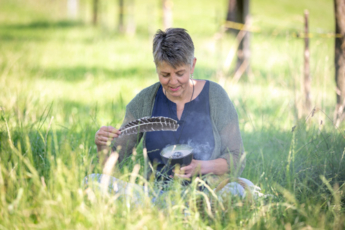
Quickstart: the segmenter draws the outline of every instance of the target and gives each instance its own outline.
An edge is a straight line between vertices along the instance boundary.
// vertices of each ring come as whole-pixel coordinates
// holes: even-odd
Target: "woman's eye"
[[[162,77],[166,78],[167,77],[170,75],[162,75]]]
[[[181,77],[185,74],[181,73],[176,74],[180,77]]]

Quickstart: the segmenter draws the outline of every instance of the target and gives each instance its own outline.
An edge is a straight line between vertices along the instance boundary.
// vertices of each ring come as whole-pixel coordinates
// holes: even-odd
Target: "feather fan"
[[[118,130],[122,131],[121,132],[120,136],[125,135],[136,134],[141,132],[162,131],[175,131],[178,129],[179,125],[176,120],[166,117],[144,117],[130,122]]]

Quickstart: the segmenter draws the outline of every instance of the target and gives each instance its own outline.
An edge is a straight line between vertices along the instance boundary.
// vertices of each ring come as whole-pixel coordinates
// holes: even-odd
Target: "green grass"
[[[102,168],[96,161],[95,132],[103,125],[120,126],[125,112],[125,105],[143,88],[157,81],[151,52],[152,32],[161,27],[159,5],[156,1],[135,1],[134,12],[137,31],[136,35],[123,35],[116,32],[116,5],[110,1],[102,1],[100,26],[95,28],[90,25],[90,1],[81,1],[81,10],[77,20],[68,20],[65,1],[0,1],[0,229],[50,228],[55,229],[221,229],[298,229],[302,228],[341,229],[345,227],[344,203],[345,199],[345,140],[344,124],[336,130],[332,123],[335,104],[335,91],[333,63],[333,39],[316,37],[310,40],[312,88],[312,101],[317,111],[309,117],[302,116],[303,100],[302,82],[303,76],[303,40],[292,36],[292,32],[300,32],[303,27],[303,10],[309,9],[311,32],[331,32],[334,24],[331,1],[289,1],[281,0],[273,4],[266,0],[253,1],[251,7],[253,26],[261,31],[251,34],[251,73],[233,84],[231,72],[224,72],[222,78],[218,75],[230,50],[234,45],[234,39],[226,34],[220,39],[215,39],[225,14],[226,1],[174,1],[174,26],[187,28],[195,42],[197,61],[195,78],[208,79],[221,83],[227,91],[238,112],[242,136],[247,156],[247,164],[242,176],[249,179],[262,188],[264,194],[273,194],[275,198],[253,200],[231,197],[221,202],[209,195],[213,205],[212,213],[195,208],[198,195],[194,185],[188,190],[185,198],[181,198],[181,189],[177,180],[172,190],[153,207],[148,197],[138,206],[116,196],[102,196],[95,191],[95,197],[81,185],[84,176],[92,172],[101,172]],[[136,164],[141,164],[139,175],[144,173],[142,149],[138,148],[137,155],[129,158],[113,172],[117,176],[129,181]],[[132,176],[139,184],[143,181]]]

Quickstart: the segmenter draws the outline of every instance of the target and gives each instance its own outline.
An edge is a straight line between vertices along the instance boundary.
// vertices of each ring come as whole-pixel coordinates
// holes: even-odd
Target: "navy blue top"
[[[180,121],[177,116],[176,104],[168,99],[163,92],[162,86],[160,86],[156,95],[155,100],[152,117],[160,116],[169,117],[177,120],[180,126],[177,131],[168,131],[146,132],[146,146],[150,162],[157,164],[157,170],[160,172],[165,165],[160,156],[160,153],[163,148],[169,145],[180,144],[187,144],[193,148],[193,158],[197,160],[208,160],[211,156],[215,145],[214,141],[212,125],[210,114],[209,97],[209,81],[206,81],[202,91],[195,99],[185,104],[183,112]]]

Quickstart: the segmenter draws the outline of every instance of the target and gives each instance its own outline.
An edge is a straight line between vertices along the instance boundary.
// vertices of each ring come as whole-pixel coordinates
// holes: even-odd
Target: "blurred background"
[[[151,52],[153,35],[159,29],[163,29],[167,26],[186,28],[195,42],[197,62],[195,77],[201,79],[213,79],[228,88],[228,93],[235,102],[244,101],[252,106],[249,113],[259,109],[262,116],[276,114],[279,119],[279,126],[286,124],[286,128],[291,127],[296,118],[300,118],[303,98],[303,64],[304,40],[298,36],[304,29],[304,10],[309,10],[309,29],[313,36],[310,40],[310,73],[312,80],[312,104],[330,114],[335,106],[335,88],[333,72],[334,38],[326,34],[334,32],[334,17],[333,2],[329,0],[305,1],[297,1],[281,0],[273,2],[265,0],[250,1],[249,6],[250,57],[248,71],[235,75],[237,41],[233,34],[224,32],[230,1],[222,0],[213,2],[200,0],[183,1],[179,0],[149,0],[145,1],[127,0],[8,0],[0,0],[0,40],[1,106],[7,110],[19,103],[32,102],[38,104],[54,101],[54,107],[66,112],[56,116],[56,120],[63,124],[70,114],[77,111],[88,113],[96,104],[100,112],[106,112],[99,117],[101,124],[120,123],[123,115],[123,107],[116,113],[111,113],[108,108],[111,101],[116,108],[121,100],[125,105],[138,91],[156,81],[155,69]]]
[[[97,151],[94,142],[95,132],[103,125],[121,126],[126,104],[142,89],[158,81],[152,55],[152,39],[156,31],[168,27],[181,27],[187,29],[194,42],[197,61],[194,78],[216,81],[225,88],[239,115],[239,123],[247,157],[247,163],[242,175],[261,187],[264,194],[272,194],[279,198],[279,203],[268,202],[246,205],[239,203],[231,207],[231,212],[219,211],[227,217],[215,219],[215,229],[238,228],[251,228],[257,221],[259,229],[300,228],[342,229],[345,217],[340,211],[340,199],[343,209],[345,202],[345,143],[344,122],[337,128],[333,123],[336,104],[336,89],[334,64],[335,26],[333,0],[242,0],[248,3],[244,9],[246,19],[241,23],[233,0],[144,0],[0,0],[0,213],[0,228],[11,229],[39,227],[57,229],[112,228],[118,224],[138,223],[139,228],[143,225],[141,221],[153,220],[148,229],[163,229],[167,226],[185,226],[186,215],[178,208],[172,208],[176,214],[164,216],[159,209],[150,213],[151,208],[131,212],[127,206],[109,205],[92,206],[92,196],[82,189],[82,179],[89,173],[102,172],[102,167],[96,164]],[[142,150],[138,148],[138,154],[126,159],[121,175],[128,176],[136,164],[144,165]],[[308,11],[309,60],[305,63],[305,15]],[[189,218],[191,228],[207,229],[196,213]],[[309,84],[309,106],[306,102],[305,82]],[[226,22],[227,19],[235,19],[235,23]],[[173,216],[181,217],[178,222]]]
[[[40,133],[46,140],[52,130],[57,133],[57,140],[60,144],[68,142],[72,149],[80,148],[88,154],[95,154],[94,135],[101,125],[120,126],[125,112],[125,105],[142,89],[158,81],[152,56],[152,39],[156,31],[170,26],[186,28],[194,41],[197,63],[194,78],[214,80],[226,89],[239,114],[240,126],[248,156],[258,157],[259,152],[274,156],[278,150],[284,155],[289,151],[293,127],[312,124],[306,128],[312,132],[302,137],[301,146],[310,142],[308,135],[316,135],[322,130],[340,135],[333,125],[333,117],[336,101],[334,74],[334,15],[333,2],[329,0],[281,0],[277,1],[257,0],[249,2],[247,27],[250,53],[248,66],[239,72],[236,68],[238,40],[228,27],[240,28],[241,24],[226,24],[230,0],[213,1],[201,0],[144,0],[0,0],[0,104],[2,112],[2,120],[8,123],[1,122],[1,134],[4,141],[7,137],[8,128],[13,131],[12,138],[20,140],[25,133]],[[309,32],[311,107],[305,112],[304,85],[304,15],[306,9],[309,13]],[[341,154],[343,148],[340,142],[336,153]],[[328,140],[321,142],[326,146]]]

